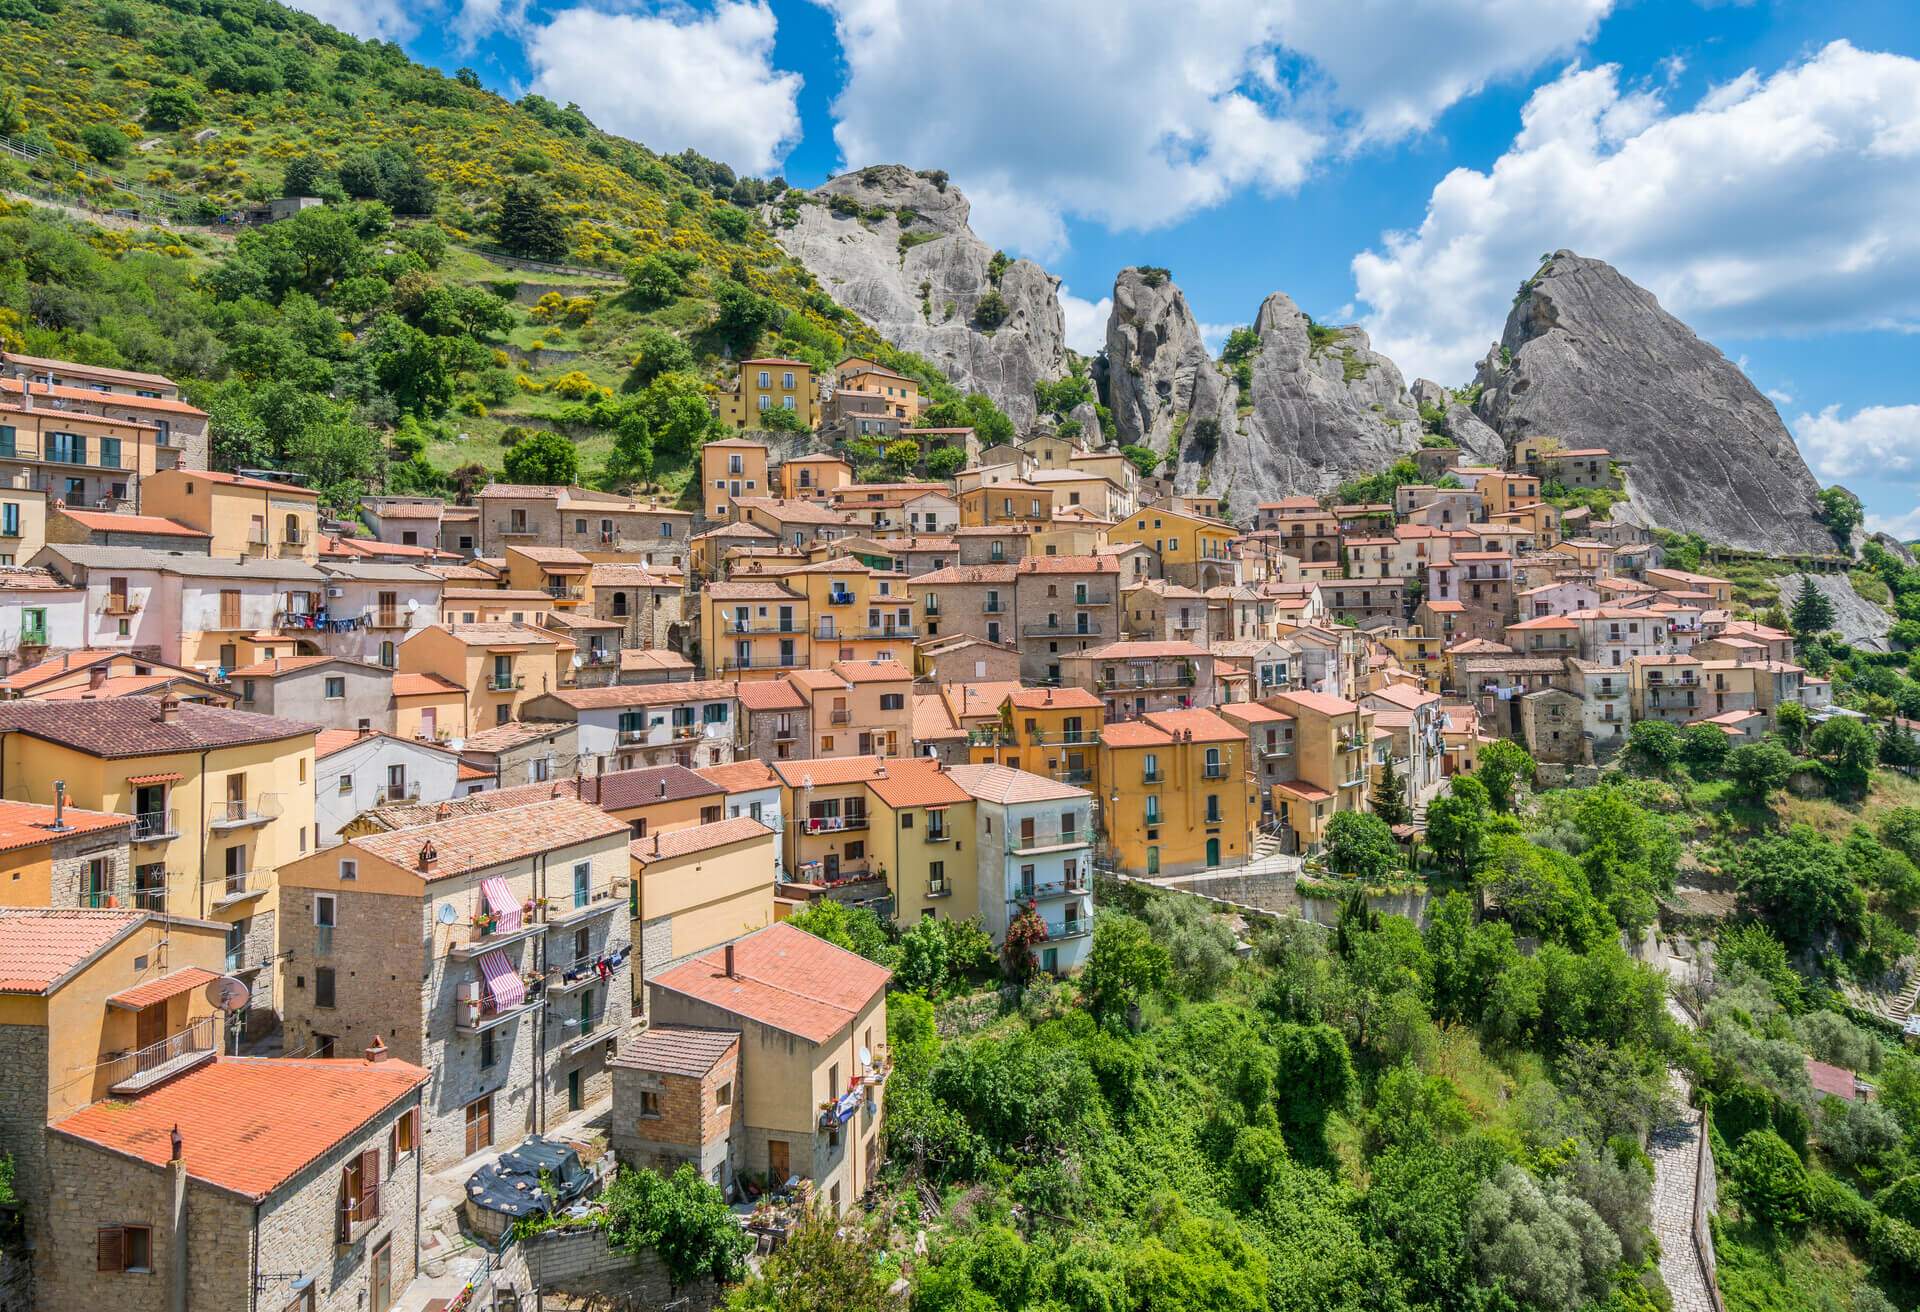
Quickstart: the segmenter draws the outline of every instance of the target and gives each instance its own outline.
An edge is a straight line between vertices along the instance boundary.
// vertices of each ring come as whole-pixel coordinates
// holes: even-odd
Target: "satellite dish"
[[[571,659],[572,668],[578,669],[582,667],[585,663],[584,657],[580,654],[576,652]]]
[[[232,1013],[244,1009],[250,1001],[251,991],[247,984],[234,976],[224,975],[209,981],[203,994],[212,1006],[223,1012]]]
[[[443,925],[452,925],[458,918],[458,913],[455,907],[450,903],[442,903],[436,913],[436,920]]]
[[[409,599],[406,604],[405,609],[410,614],[416,613],[419,607],[418,599]]]

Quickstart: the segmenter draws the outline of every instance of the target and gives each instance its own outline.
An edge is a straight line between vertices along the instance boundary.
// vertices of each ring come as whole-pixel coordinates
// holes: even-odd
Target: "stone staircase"
[[[1276,834],[1264,831],[1255,831],[1251,850],[1251,859],[1256,861],[1281,854],[1282,844],[1280,837]]]
[[[1890,1011],[1890,1017],[1896,1025],[1904,1028],[1920,1003],[1920,969],[1916,969],[1906,987],[1895,1001]]]

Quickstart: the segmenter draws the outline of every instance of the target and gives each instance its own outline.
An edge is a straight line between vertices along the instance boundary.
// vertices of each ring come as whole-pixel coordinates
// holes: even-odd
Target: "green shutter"
[[[16,452],[16,430],[14,426],[6,425],[0,425],[0,456],[13,457]]]

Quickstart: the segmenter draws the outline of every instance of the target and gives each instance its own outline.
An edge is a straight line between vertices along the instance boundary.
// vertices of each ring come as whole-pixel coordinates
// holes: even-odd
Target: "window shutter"
[[[336,1242],[345,1243],[350,1242],[356,1207],[353,1186],[353,1166],[347,1166],[342,1169],[336,1217]]]
[[[125,1253],[124,1230],[120,1227],[98,1227],[97,1232],[97,1270],[101,1272],[120,1272],[125,1270]]]
[[[361,1201],[360,1216],[363,1221],[373,1220],[380,1215],[380,1152],[377,1146],[366,1150],[361,1155]]]

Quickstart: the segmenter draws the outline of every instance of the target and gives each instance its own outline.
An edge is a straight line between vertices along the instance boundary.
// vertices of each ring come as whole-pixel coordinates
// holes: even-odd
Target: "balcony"
[[[1286,758],[1293,754],[1292,744],[1270,744],[1261,748],[1259,753],[1264,757],[1270,759]]]
[[[1005,613],[1007,608],[1000,600],[989,599],[983,603],[982,609],[985,614],[994,615]]]
[[[954,890],[951,880],[944,878],[938,879],[929,879],[926,894],[927,898],[942,898],[951,896]]]
[[[109,594],[98,607],[100,613],[115,616],[129,616],[139,613],[143,606],[142,602],[121,594]]]
[[[610,885],[602,888],[590,890],[583,901],[578,893],[559,898],[549,898],[546,906],[539,911],[539,918],[550,928],[569,926],[593,917],[627,907],[627,900],[616,887]]]
[[[209,812],[208,825],[216,832],[223,832],[237,828],[265,824],[278,817],[282,811],[280,795],[276,793],[262,793],[252,801],[241,798],[229,798],[225,803],[216,803]]]
[[[204,881],[203,890],[211,909],[218,910],[265,896],[272,889],[273,871],[269,868],[227,873]]]
[[[422,793],[422,787],[419,781],[397,787],[383,787],[376,792],[376,805],[382,806],[420,800]]]
[[[1056,941],[1084,937],[1091,934],[1093,923],[1091,918],[1075,918],[1056,921],[1044,921],[1047,941]]]
[[[1088,746],[1100,743],[1101,729],[1080,729],[1053,733],[1037,730],[1029,734],[1029,741],[1036,746]]]
[[[1063,851],[1088,846],[1091,840],[1091,830],[1064,829],[1027,832],[1007,836],[1007,854],[1016,856]]]
[[[1082,787],[1090,785],[1093,780],[1093,773],[1090,767],[1064,768],[1054,772],[1052,776],[1055,781]]]
[[[853,592],[829,592],[826,599],[827,605],[840,606],[850,606],[855,604],[857,599]]]
[[[1202,774],[1203,779],[1214,780],[1228,778],[1228,767],[1223,764],[1211,764],[1203,767]]]
[[[484,928],[468,923],[469,937],[467,941],[449,946],[446,954],[451,960],[462,961],[471,960],[488,951],[504,949],[546,932],[547,925],[533,916],[523,914],[522,923],[515,929]]]
[[[524,689],[526,685],[526,676],[522,674],[505,677],[493,676],[484,685],[487,690],[495,692],[510,692]]]
[[[134,909],[164,913],[167,909],[167,890],[164,884],[156,886],[136,886],[132,891],[132,902]]]
[[[797,730],[793,724],[789,723],[775,726],[772,737],[775,742],[795,742],[798,737]]]
[[[944,825],[936,826],[930,825],[922,830],[923,841],[929,844],[936,844],[954,840],[955,832]]]
[[[1191,668],[1178,670],[1135,670],[1129,678],[1102,676],[1098,681],[1099,691],[1107,692],[1151,691],[1193,687],[1195,683],[1195,672]]]
[[[1103,635],[1103,626],[1095,621],[1084,624],[1074,623],[1040,622],[1021,624],[1022,635],[1029,637],[1099,637]]]
[[[363,616],[366,627],[378,629],[401,629],[409,627],[410,615],[404,611],[392,608],[369,608]]]
[[[48,645],[47,631],[43,628],[23,628],[18,641],[19,647],[24,648],[44,647]]]
[[[617,731],[617,741],[619,746],[633,746],[646,745],[649,736],[650,730],[644,728],[640,729],[625,728]]]
[[[121,1054],[103,1063],[101,1070],[110,1093],[117,1096],[137,1094],[177,1075],[214,1059],[218,1048],[218,1016],[204,1016],[192,1022],[180,1032],[149,1046]]]
[[[136,843],[148,843],[169,841],[179,836],[177,809],[136,812],[132,829],[132,840]]]
[[[512,1007],[501,1010],[490,993],[481,997],[456,1000],[455,1031],[464,1036],[471,1036],[510,1022],[537,1009],[542,1003],[540,999],[531,997]]]
[[[865,812],[842,816],[825,816],[817,817],[809,816],[802,821],[802,832],[809,835],[864,830],[868,827],[868,819]]]
[[[722,632],[729,634],[757,634],[761,633],[798,634],[802,631],[792,618],[784,619],[743,620],[722,617]]]
[[[585,599],[584,585],[558,585],[548,584],[543,589],[546,595],[556,600],[569,601],[577,601]]]
[[[1162,783],[1165,779],[1165,771],[1157,770],[1143,770],[1142,779],[1143,786]]]
[[[802,667],[802,661],[795,655],[779,655],[781,656],[741,657],[722,658],[718,669],[723,673],[741,670],[756,669],[797,669]]]
[[[845,709],[835,709],[829,712],[830,722],[835,725],[846,725],[850,723],[850,711]]]
[[[282,545],[297,547],[302,547],[310,543],[313,536],[305,530],[297,526],[284,528],[282,540]]]
[[[1031,901],[1044,901],[1072,895],[1084,895],[1089,891],[1090,883],[1088,879],[1077,876],[1073,878],[1029,885],[1023,885],[1016,895],[1008,898],[1009,904],[1016,905]]]
[[[986,747],[1013,747],[1019,744],[1012,733],[999,726],[975,727],[968,731],[968,745]]]
[[[924,601],[923,610],[923,614],[929,618],[938,618],[941,613],[938,603],[930,599]]]
[[[511,522],[498,528],[501,536],[520,537],[535,536],[535,531],[523,520],[516,522]]]

